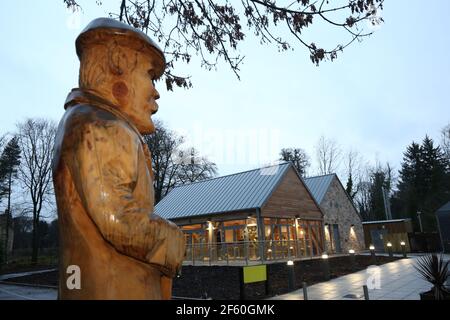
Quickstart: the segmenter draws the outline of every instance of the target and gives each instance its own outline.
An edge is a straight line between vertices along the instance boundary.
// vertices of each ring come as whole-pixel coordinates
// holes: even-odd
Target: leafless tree
[[[45,204],[54,197],[52,181],[51,166],[52,157],[54,142],[56,131],[56,126],[53,122],[43,119],[28,119],[17,125],[19,143],[22,154],[22,160],[19,169],[19,178],[28,193],[29,199],[31,202],[31,209],[33,221],[32,244],[32,262],[37,263],[39,238],[38,226],[41,218],[41,212]]]
[[[174,132],[167,128],[162,121],[155,120],[156,131],[154,134],[143,136],[151,152],[152,158],[152,165],[154,173],[155,204],[157,203],[177,184],[177,174],[179,166],[179,161],[177,161],[177,154],[181,145],[185,139],[179,136]]]
[[[185,151],[182,151],[180,156],[181,160],[179,168],[177,177],[180,184],[190,183],[209,179],[213,177],[217,174],[217,167],[215,163],[211,162],[205,157],[199,155],[198,151],[194,148],[191,148]]]
[[[198,151],[194,149],[187,151],[182,150],[182,145],[185,139],[171,130],[160,120],[155,120],[156,132],[150,135],[143,136],[151,152],[154,177],[155,203],[157,203],[172,190],[175,186],[191,182],[207,179],[212,177],[218,172],[215,164],[200,156]]]
[[[280,160],[288,161],[292,162],[292,163],[298,172],[302,177],[306,177],[307,170],[310,166],[310,159],[308,155],[303,149],[299,148],[283,148],[280,153]]]
[[[370,220],[369,214],[370,212],[371,190],[371,183],[370,179],[371,173],[371,167],[367,164],[362,167],[356,181],[356,187],[358,191],[354,196],[353,200],[356,206],[364,221]]]
[[[341,159],[341,155],[342,153],[340,148],[335,140],[324,138],[326,137],[322,135],[319,140],[316,146],[316,154],[318,165],[319,174],[323,175],[328,174],[335,173],[340,165]]]
[[[441,147],[445,154],[448,160],[450,160],[450,124],[449,122],[441,131]]]
[[[118,3],[117,10],[109,15],[152,35],[161,43],[168,60],[165,78],[167,89],[172,90],[173,86],[188,87],[192,85],[189,77],[173,75],[174,63],[178,61],[189,63],[193,55],[200,56],[202,66],[210,70],[217,67],[219,60],[225,61],[239,79],[239,68],[244,57],[236,53],[239,44],[246,38],[246,29],[257,37],[261,43],[275,46],[280,51],[290,50],[296,45],[304,46],[309,53],[311,61],[318,65],[323,59],[334,60],[340,52],[353,43],[371,35],[370,25],[377,25],[384,21],[379,15],[383,7],[383,0],[344,0],[332,1],[320,0],[316,1],[302,0],[285,2],[272,0],[243,0],[239,1],[217,0],[123,0]],[[342,31],[342,37],[328,49],[323,48],[314,41],[309,40],[306,36],[306,30],[313,24],[326,25],[331,29]],[[74,10],[80,9],[79,0],[63,0],[66,6]],[[101,1],[96,2],[101,5]]]
[[[383,165],[377,161],[375,166],[363,165],[359,175],[357,186],[358,191],[355,195],[354,201],[361,215],[365,221],[385,219],[386,215],[386,210],[390,210],[390,200],[393,187],[396,179],[395,174],[395,170],[389,162]],[[385,200],[387,203],[388,208],[385,205]],[[386,191],[385,195],[382,194]]]
[[[363,159],[359,152],[354,149],[350,149],[346,154],[344,159],[345,173],[347,177],[346,190],[351,199],[354,199],[359,190],[358,189],[359,187],[358,180],[360,180],[361,171],[363,166]]]

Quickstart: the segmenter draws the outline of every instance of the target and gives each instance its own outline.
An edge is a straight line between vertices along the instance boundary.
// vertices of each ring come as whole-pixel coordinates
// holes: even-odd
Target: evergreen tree
[[[447,201],[450,200],[450,176],[448,160],[439,146],[435,147],[433,140],[426,136],[421,145],[414,142],[408,147],[403,159],[402,168],[399,173],[398,196],[397,200],[400,204],[402,216],[412,218],[417,231],[419,225],[417,213],[421,212],[423,231],[435,231],[436,227],[434,214],[437,209]]]
[[[5,257],[5,261],[7,261],[8,248],[7,248],[9,236],[9,231],[11,220],[11,203],[12,183],[15,178],[17,178],[17,170],[20,163],[21,153],[17,137],[13,137],[8,143],[5,147],[0,158],[0,201],[3,196],[7,195],[7,202],[5,232],[5,243],[3,244],[4,248],[1,248],[4,250],[3,254]]]
[[[372,172],[370,176],[369,197],[369,214],[370,220],[383,220],[387,219],[386,214],[386,210],[383,193],[385,190],[388,195],[391,190],[392,186],[392,170],[391,166],[387,163],[386,167],[377,166]]]
[[[346,185],[346,189],[345,189],[347,193],[353,201],[355,196],[357,192],[357,190],[354,190],[354,187],[352,175],[350,172],[349,174]]]
[[[6,195],[8,196],[8,205],[7,207],[9,213],[10,211],[10,200],[12,183],[15,178],[17,178],[17,169],[20,164],[21,153],[17,137],[13,137],[8,143],[5,147],[0,157],[0,199]]]
[[[303,149],[299,148],[283,148],[280,153],[280,160],[287,161],[291,162],[297,171],[300,175],[300,176],[304,177],[306,176],[306,172],[308,168],[310,165],[310,160],[308,155]]]

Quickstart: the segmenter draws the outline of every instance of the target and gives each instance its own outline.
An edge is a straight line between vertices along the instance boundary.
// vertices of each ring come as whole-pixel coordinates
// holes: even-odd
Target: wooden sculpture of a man
[[[184,236],[177,226],[153,214],[154,204],[153,176],[150,153],[140,134],[152,133],[155,129],[151,117],[158,109],[156,101],[160,97],[154,86],[154,80],[161,76],[165,68],[165,58],[158,46],[144,33],[118,21],[106,18],[100,18],[91,22],[76,39],[76,48],[80,63],[79,88],[71,91],[65,103],[65,113],[58,128],[53,165],[53,177],[57,201],[60,233],[59,299],[171,299],[172,279],[179,271],[184,255]]]

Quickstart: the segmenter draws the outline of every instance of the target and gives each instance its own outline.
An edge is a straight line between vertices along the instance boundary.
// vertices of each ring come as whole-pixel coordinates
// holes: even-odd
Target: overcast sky
[[[177,89],[173,92],[166,92],[164,82],[157,82],[161,96],[159,112],[155,117],[162,120],[171,128],[186,136],[188,145],[192,145],[217,164],[221,175],[254,168],[277,159],[281,147],[299,147],[305,149],[315,162],[315,146],[321,134],[338,141],[344,151],[352,148],[359,151],[367,161],[389,162],[398,170],[405,147],[413,141],[421,141],[426,133],[439,142],[441,128],[450,122],[449,100],[450,60],[448,56],[450,49],[450,0],[430,1],[427,6],[439,9],[425,14],[423,1],[414,0],[386,1],[382,15],[386,22],[369,38],[348,48],[333,62],[324,62],[318,67],[312,64],[305,49],[299,46],[293,51],[279,53],[275,47],[262,46],[247,32],[248,41],[240,46],[240,51],[245,57],[238,80],[225,63],[220,64],[217,71],[209,72],[201,68],[197,60],[186,66],[179,65],[177,72],[191,75],[194,88],[189,90]],[[79,63],[74,48],[75,38],[88,22],[119,7],[119,1],[111,1],[99,8],[93,1],[79,1],[84,10],[77,18],[65,8],[63,1],[0,1],[0,16],[1,47],[0,54],[0,91],[1,101],[0,134],[14,130],[16,123],[27,117],[44,117],[59,121],[63,113],[63,103],[69,90],[77,85]],[[336,34],[325,29],[317,29],[311,41],[337,44]],[[312,167],[309,173],[314,175],[316,168]]]

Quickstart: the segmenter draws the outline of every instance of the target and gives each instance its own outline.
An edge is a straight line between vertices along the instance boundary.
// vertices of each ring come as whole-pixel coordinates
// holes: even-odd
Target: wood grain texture
[[[304,219],[317,219],[319,220],[323,218],[322,213],[314,201],[304,185],[292,168],[289,168],[288,171],[281,182],[263,207],[261,213],[263,217],[294,217],[297,215]]]
[[[65,105],[66,111],[60,123],[56,137],[53,165],[53,178],[58,210],[60,238],[59,299],[171,299],[172,279],[180,268],[184,256],[185,246],[183,233],[176,225],[153,214],[154,206],[154,195],[150,152],[140,134],[154,131],[151,115],[158,109],[155,100],[159,98],[158,92],[154,89],[151,74],[153,57],[147,57],[141,52],[128,48],[122,34],[120,49],[113,36],[108,40],[116,44],[115,49],[121,54],[120,60],[128,63],[120,63],[121,72],[105,66],[112,65],[112,61],[101,61],[114,55],[107,54],[111,46],[97,46],[95,50],[85,50],[79,73],[90,74],[95,81],[85,83],[82,89],[71,90]],[[70,275],[66,271],[72,264],[80,268],[81,288],[71,289],[66,285]],[[104,72],[102,76],[95,73]]]

